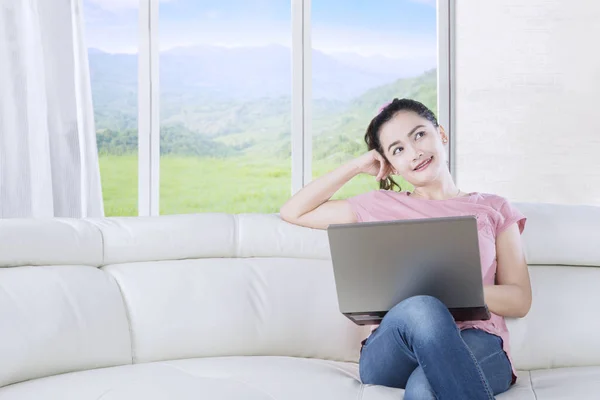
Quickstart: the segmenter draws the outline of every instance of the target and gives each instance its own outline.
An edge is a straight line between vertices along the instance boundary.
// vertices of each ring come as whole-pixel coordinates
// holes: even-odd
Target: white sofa
[[[403,399],[403,390],[360,384],[357,364],[360,342],[368,333],[368,328],[357,327],[339,313],[325,232],[297,227],[281,221],[277,215],[243,214],[200,214],[194,215],[76,220],[0,220],[0,400],[58,399],[62,400],[191,399],[305,400],[310,399]],[[524,237],[534,294],[533,306],[527,318],[509,321],[515,363],[520,372],[517,385],[498,399],[600,399],[600,207],[516,204],[529,218]]]

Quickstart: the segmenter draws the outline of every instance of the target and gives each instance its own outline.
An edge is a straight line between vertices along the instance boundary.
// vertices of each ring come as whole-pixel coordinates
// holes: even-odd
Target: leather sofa
[[[367,336],[370,328],[356,326],[339,313],[326,232],[289,225],[274,214],[197,214],[168,216],[90,219],[0,219],[0,400],[58,399],[65,400],[183,399],[246,400],[362,399],[367,400],[403,399],[403,390],[361,384],[358,372],[359,342]],[[514,362],[520,374],[516,385],[498,399],[600,399],[600,207],[517,203],[517,207],[529,218],[523,239],[533,285],[533,307],[525,318],[508,321]]]

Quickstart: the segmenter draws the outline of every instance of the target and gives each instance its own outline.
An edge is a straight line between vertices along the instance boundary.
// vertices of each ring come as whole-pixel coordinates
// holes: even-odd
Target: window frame
[[[139,37],[138,64],[138,216],[152,216],[159,215],[160,161],[160,137],[159,108],[160,102],[159,93],[159,51],[158,22],[159,0],[140,0],[139,7]]]
[[[159,0],[140,0],[139,9],[138,96],[138,216],[159,216],[160,164],[160,123],[159,114],[160,104],[158,15],[159,11]],[[291,0],[292,68],[291,151],[291,195],[298,191],[312,180],[312,88],[311,0]],[[444,126],[449,137],[453,138],[454,116],[453,108],[454,80],[454,23],[455,7],[454,0],[437,0],[436,6],[438,66],[437,64],[438,121]],[[451,174],[456,180],[455,153],[455,140],[450,140],[449,157]]]

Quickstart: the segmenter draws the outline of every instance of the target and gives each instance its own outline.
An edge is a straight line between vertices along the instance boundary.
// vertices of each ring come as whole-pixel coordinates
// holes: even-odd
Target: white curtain
[[[82,7],[80,0],[0,0],[0,218],[19,217],[97,217],[104,215],[94,124],[87,53],[84,41]]]

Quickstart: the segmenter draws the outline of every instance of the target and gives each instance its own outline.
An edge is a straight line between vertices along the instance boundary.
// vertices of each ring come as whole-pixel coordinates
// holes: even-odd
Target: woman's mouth
[[[419,172],[425,170],[431,163],[433,159],[433,156],[431,156],[431,157],[421,163],[415,167],[414,171],[418,171]]]

